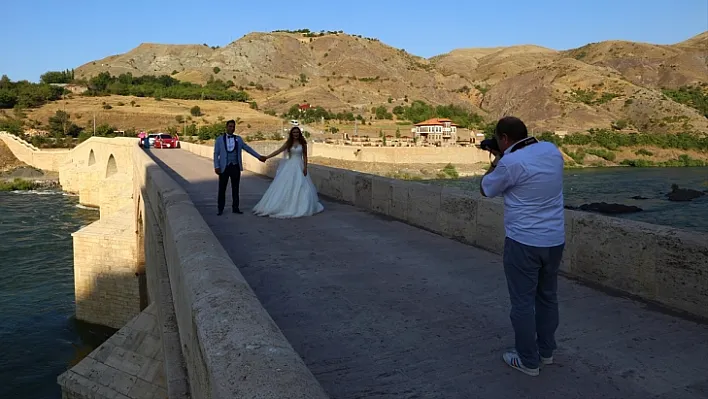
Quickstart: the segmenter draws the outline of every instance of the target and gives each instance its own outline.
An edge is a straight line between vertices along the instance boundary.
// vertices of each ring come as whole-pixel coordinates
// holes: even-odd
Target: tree
[[[63,71],[50,71],[45,73],[40,76],[40,82],[47,84],[52,84],[50,83],[59,84],[64,84],[69,83],[74,80],[74,70],[68,70]]]
[[[215,66],[213,69],[213,71],[216,75],[217,74],[221,71],[219,67]]]
[[[202,113],[200,107],[195,105],[190,110],[190,114],[193,116],[197,117],[202,115]]]
[[[54,116],[53,116],[48,119],[49,131],[56,136],[68,136],[77,137],[82,129],[74,123],[70,121],[70,114],[61,110],[57,110]]]

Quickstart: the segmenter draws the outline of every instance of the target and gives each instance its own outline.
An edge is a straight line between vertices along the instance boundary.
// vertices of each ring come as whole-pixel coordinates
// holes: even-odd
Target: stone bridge
[[[78,194],[82,204],[100,207],[100,220],[74,233],[76,314],[79,319],[117,328],[118,332],[86,358],[58,378],[65,398],[494,398],[707,398],[708,390],[708,235],[568,210],[566,215],[567,245],[560,284],[561,325],[558,334],[557,364],[545,367],[536,379],[508,369],[499,358],[502,351],[513,346],[505,281],[500,261],[504,235],[501,202],[481,198],[475,193],[313,165],[308,169],[327,210],[315,217],[283,221],[251,216],[248,211],[264,192],[277,167],[277,159],[264,164],[246,155],[241,190],[244,215],[215,216],[216,185],[209,147],[187,143],[179,150],[142,150],[134,139],[92,138],[70,151],[40,151],[9,134],[0,133],[0,137],[20,160],[43,169],[58,171],[63,189]],[[258,150],[267,153],[266,144],[255,145]]]

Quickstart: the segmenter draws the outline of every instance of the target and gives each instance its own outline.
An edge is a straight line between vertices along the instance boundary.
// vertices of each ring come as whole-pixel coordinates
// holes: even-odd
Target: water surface
[[[77,208],[77,198],[53,191],[16,193],[0,192],[0,316],[0,398],[35,399],[56,399],[61,397],[60,389],[56,382],[57,377],[104,339],[107,331],[76,322],[74,316],[73,250],[71,233],[98,219],[98,211]]]
[[[708,167],[690,168],[642,168],[616,167],[614,168],[590,168],[566,170],[564,178],[564,196],[566,205],[575,206],[595,202],[617,203],[638,206],[644,210],[640,212],[615,216],[644,222],[681,228],[689,230],[708,232],[708,195],[686,202],[677,202],[669,201],[664,194],[670,193],[672,184],[677,184],[682,188],[688,188],[701,191],[708,190]],[[469,189],[478,190],[479,177],[475,178],[454,180],[437,180],[439,183],[458,186]],[[631,198],[636,196],[648,198],[641,200]]]

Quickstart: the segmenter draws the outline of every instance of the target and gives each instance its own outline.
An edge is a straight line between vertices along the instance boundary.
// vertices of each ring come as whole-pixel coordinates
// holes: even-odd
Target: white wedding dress
[[[274,180],[258,203],[253,209],[254,214],[260,216],[268,216],[274,218],[296,218],[314,215],[324,210],[323,205],[319,202],[317,190],[309,176],[304,176],[303,153],[302,146],[292,146],[289,156],[285,150],[286,158],[280,161]]]

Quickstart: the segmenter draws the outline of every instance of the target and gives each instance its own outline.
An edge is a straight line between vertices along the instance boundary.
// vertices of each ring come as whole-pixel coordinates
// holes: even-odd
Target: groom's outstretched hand
[[[267,158],[264,156],[260,156],[259,159],[261,162],[266,162]]]
[[[216,174],[219,175],[220,173],[220,169],[218,168],[216,168],[214,169]]]

